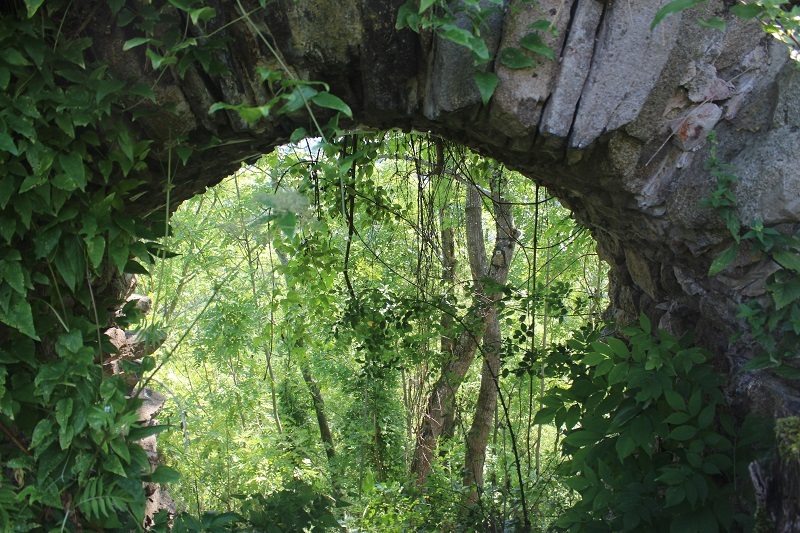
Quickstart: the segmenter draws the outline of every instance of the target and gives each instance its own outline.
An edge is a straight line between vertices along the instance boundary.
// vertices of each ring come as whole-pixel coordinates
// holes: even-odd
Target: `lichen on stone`
[[[788,417],[777,420],[775,429],[780,457],[784,461],[800,461],[800,417]]]

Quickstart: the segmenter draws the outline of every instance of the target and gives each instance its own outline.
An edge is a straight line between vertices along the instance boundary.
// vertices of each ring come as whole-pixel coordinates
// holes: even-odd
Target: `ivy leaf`
[[[129,256],[129,248],[127,244],[109,244],[108,249],[109,255],[117,267],[120,273],[123,272]]]
[[[710,276],[714,276],[720,272],[732,262],[739,255],[739,247],[738,243],[733,243],[713,261],[708,274]]]
[[[67,176],[83,191],[87,183],[83,159],[79,153],[73,151],[66,154],[59,154],[59,161]]]
[[[418,13],[418,8],[412,0],[408,0],[399,8],[397,16],[397,21],[394,29],[401,30],[408,26],[413,31],[419,33],[419,24],[421,19]]]
[[[176,148],[176,151],[181,161],[184,166],[187,164],[188,160],[194,151],[192,147],[185,145],[181,145]]]
[[[117,93],[124,88],[126,84],[124,81],[116,79],[109,80],[104,80],[99,86],[96,95],[96,102],[100,103],[107,95]]]
[[[19,51],[13,48],[7,48],[0,53],[0,58],[10,65],[15,66],[30,66],[31,64]]]
[[[782,282],[777,282],[770,285],[768,287],[775,302],[775,309],[780,310],[791,303],[800,298],[800,279],[796,278],[792,278]]]
[[[177,63],[178,58],[173,55],[163,56],[154,51],[152,48],[148,48],[144,54],[151,60],[152,66],[154,70],[158,70],[162,67],[165,67]]]
[[[528,26],[529,28],[534,30],[550,32],[554,35],[557,35],[558,32],[556,27],[550,20],[541,19],[536,21]]]
[[[668,390],[664,392],[665,398],[669,406],[676,411],[686,411],[686,406],[685,402],[683,398],[680,394],[672,390]]]
[[[109,454],[105,456],[103,463],[103,468],[108,472],[113,473],[119,475],[123,477],[127,477],[127,476],[119,458],[116,454]]]
[[[437,0],[421,0],[420,2],[420,6],[418,12],[420,14],[421,14],[428,10],[432,5],[436,3]]]
[[[136,37],[126,41],[123,45],[122,50],[127,51],[144,44],[151,42],[152,40],[151,38],[143,37]]]
[[[651,323],[648,317],[644,313],[640,313],[640,323],[642,331],[648,335],[650,335],[652,328]]]
[[[614,337],[610,337],[604,341],[608,346],[612,348],[614,355],[623,360],[627,360],[630,354],[628,348],[625,343],[618,339]]]
[[[572,446],[579,447],[579,448],[588,446],[596,443],[602,437],[599,433],[592,431],[583,429],[579,429],[572,432],[564,438],[564,442]]]
[[[773,259],[786,269],[792,270],[795,272],[800,273],[800,256],[797,252],[786,250],[777,250],[772,253]]]
[[[745,19],[750,19],[755,17],[759,15],[764,11],[764,7],[755,3],[748,4],[736,4],[730,8],[730,12],[740,18]]]
[[[307,132],[305,128],[301,127],[295,129],[293,133],[291,134],[290,139],[290,143],[296,143],[302,140],[307,136]]]
[[[311,98],[312,102],[321,107],[332,109],[341,112],[351,119],[353,115],[351,108],[342,100],[338,97],[327,92],[320,92]]]
[[[469,38],[469,48],[473,53],[476,59],[477,64],[487,63],[491,58],[488,48],[484,39],[480,37],[473,37],[475,36]]]
[[[283,75],[282,71],[278,70],[267,69],[263,67],[258,67],[257,72],[262,83],[264,82],[273,83],[282,79]]]
[[[538,33],[534,32],[531,32],[520,39],[520,45],[529,50],[544,56],[551,60],[555,60],[555,55],[552,49],[544,43]]]
[[[46,418],[39,421],[34,430],[31,439],[30,448],[34,449],[45,444],[49,444],[54,438],[54,421]]]
[[[129,432],[129,441],[133,442],[136,441],[141,440],[150,436],[156,435],[170,428],[170,425],[156,425],[152,426],[149,426],[132,428]]]
[[[94,268],[99,268],[102,262],[105,250],[105,240],[103,236],[98,235],[86,241],[87,247],[87,252],[91,263]]]
[[[669,434],[669,438],[680,441],[685,441],[693,438],[697,433],[697,428],[693,426],[688,425],[684,425],[676,428]]]
[[[540,424],[544,424],[552,422],[555,415],[559,408],[557,407],[545,407],[538,410],[535,415],[533,421],[533,425]]]
[[[582,364],[589,366],[594,366],[605,360],[606,360],[606,356],[599,352],[591,352],[586,355],[582,361]]]
[[[775,363],[770,359],[769,354],[763,353],[756,356],[751,359],[741,367],[741,371],[758,370],[775,366]]]
[[[0,281],[4,281],[19,294],[24,297],[27,293],[25,286],[25,280],[22,267],[18,261],[4,260],[0,260]]]
[[[150,482],[163,484],[168,483],[176,483],[180,481],[181,477],[177,471],[169,467],[160,464],[150,476]]]
[[[470,40],[473,36],[468,30],[451,25],[446,25],[448,29],[441,34],[441,37],[463,46],[471,50]]]
[[[18,149],[13,141],[13,138],[7,133],[0,133],[0,150],[2,150],[12,154],[12,155],[17,156],[19,155]]]
[[[194,25],[197,26],[200,21],[204,22],[209,20],[215,17],[217,13],[215,9],[207,6],[201,8],[192,10],[190,13],[190,17]]]
[[[41,340],[36,334],[33,322],[33,316],[30,304],[24,297],[14,293],[11,298],[11,302],[7,311],[0,310],[0,321],[35,340]]]
[[[307,101],[309,101],[318,94],[317,90],[307,85],[297,85],[290,94],[286,103],[283,108],[281,108],[280,113],[287,113],[295,111],[305,106]]]
[[[56,269],[70,289],[74,291],[83,272],[83,254],[76,240],[72,238],[66,238],[61,244],[54,261]]]
[[[633,438],[629,434],[625,433],[621,433],[617,439],[615,446],[619,460],[622,461],[627,457],[631,455],[636,449],[637,445]]]
[[[707,0],[674,0],[659,10],[655,15],[651,24],[651,32],[663,21],[663,19],[670,15],[679,13],[692,7],[695,5],[705,2]]]
[[[128,444],[119,435],[109,441],[110,446],[119,457],[127,463],[130,464],[131,460],[130,452],[128,448]]]
[[[44,0],[25,0],[27,11],[27,17],[29,18],[33,17],[38,10],[44,2]]]
[[[609,385],[614,385],[623,381],[627,376],[629,372],[630,368],[629,364],[625,362],[613,366],[615,367],[609,372],[608,377],[608,381]]]
[[[699,18],[698,23],[702,26],[711,29],[715,29],[724,33],[727,29],[726,22],[724,19],[717,17],[711,17],[705,20]]]
[[[506,47],[501,51],[500,58],[502,64],[509,68],[514,69],[532,68],[536,66],[536,62],[517,48],[511,47]]]
[[[499,78],[493,72],[486,72],[476,71],[473,76],[480,92],[483,104],[487,105],[499,83]]]
[[[127,262],[123,270],[124,273],[137,274],[145,275],[149,275],[149,270],[140,263],[130,258]]]

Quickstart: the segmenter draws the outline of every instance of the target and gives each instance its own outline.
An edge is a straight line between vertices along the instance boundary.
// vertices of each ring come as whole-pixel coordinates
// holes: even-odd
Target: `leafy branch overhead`
[[[757,0],[745,2],[737,2],[729,8],[729,12],[741,19],[746,20],[755,19],[761,24],[763,31],[788,45],[793,60],[800,61],[800,6],[789,0]],[[664,19],[671,15],[677,15],[698,5],[703,4],[708,0],[673,0],[657,12],[651,24],[651,30],[655,29]],[[702,26],[726,32],[726,21],[719,17],[712,17],[705,20],[697,19]]]
[[[398,10],[396,29],[408,28],[417,33],[432,32],[440,38],[461,45],[472,53],[474,69],[473,78],[480,93],[483,104],[487,105],[499,83],[499,78],[491,69],[493,54],[484,37],[487,21],[493,16],[502,14],[506,8],[503,0],[452,2],[445,0],[407,0]],[[557,31],[551,21],[539,20],[529,26],[530,32],[521,38],[518,47],[506,47],[499,54],[500,63],[511,69],[535,68],[536,62],[530,53],[555,61],[555,53],[543,40],[542,35],[551,34],[557,37]]]

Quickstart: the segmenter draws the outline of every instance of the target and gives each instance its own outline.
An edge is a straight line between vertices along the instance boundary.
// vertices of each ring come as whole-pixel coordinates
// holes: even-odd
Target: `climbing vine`
[[[24,9],[0,19],[0,216],[0,320],[5,326],[0,333],[0,427],[4,435],[0,456],[5,478],[14,482],[0,484],[0,529],[94,526],[136,528],[142,523],[145,503],[144,481],[169,481],[175,478],[171,469],[161,468],[152,473],[147,455],[136,441],[162,431],[165,427],[141,427],[136,410],[141,401],[129,395],[129,385],[122,376],[104,376],[104,365],[116,351],[102,331],[113,321],[112,312],[122,291],[113,285],[126,274],[142,274],[162,251],[159,239],[166,228],[163,213],[139,218],[126,211],[125,200],[140,183],[134,175],[146,167],[152,141],[141,139],[120,118],[119,97],[140,98],[146,90],[113,76],[104,65],[92,65],[86,56],[92,40],[69,34],[74,15],[64,2],[26,2]],[[150,362],[140,364],[130,363],[129,370],[145,372]]]
[[[708,274],[714,276],[721,272],[742,254],[747,253],[751,261],[767,261],[774,270],[767,278],[765,283],[767,298],[751,300],[738,305],[738,317],[746,321],[750,329],[749,333],[762,350],[743,366],[741,370],[753,370],[767,368],[787,377],[800,378],[800,370],[793,363],[799,357],[800,337],[800,239],[795,232],[767,226],[759,219],[751,220],[748,225],[743,224],[739,217],[734,189],[737,179],[734,168],[719,161],[716,152],[716,132],[710,135],[710,157],[708,166],[717,183],[711,195],[700,204],[705,207],[713,209],[722,217],[734,242],[713,261]]]
[[[499,83],[498,75],[484,67],[493,61],[494,54],[486,40],[486,32],[490,31],[488,25],[491,18],[503,14],[505,7],[503,0],[451,2],[446,0],[409,0],[399,8],[396,29],[408,28],[417,33],[432,32],[440,38],[462,46],[471,52],[475,69],[473,75],[474,80],[479,91],[484,105],[488,103]],[[547,33],[557,37],[558,31],[550,20],[540,19],[529,26],[530,31],[520,39],[518,45],[503,48],[498,56],[502,64],[511,69],[533,68],[537,64],[535,58],[540,56],[549,60],[555,60],[555,53],[543,40]]]

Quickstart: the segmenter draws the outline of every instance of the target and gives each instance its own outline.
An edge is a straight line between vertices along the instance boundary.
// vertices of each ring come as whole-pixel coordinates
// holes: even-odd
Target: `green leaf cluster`
[[[25,1],[26,9],[0,16],[0,293],[0,426],[3,430],[0,530],[39,528],[137,528],[143,522],[145,497],[142,481],[151,464],[137,440],[143,437],[136,411],[141,402],[129,396],[130,384],[121,376],[105,375],[103,366],[116,351],[102,332],[113,323],[125,328],[135,317],[112,316],[119,296],[107,288],[110,280],[145,273],[156,257],[168,255],[158,241],[167,228],[162,216],[142,217],[130,213],[125,204],[141,183],[136,174],[147,168],[151,141],[137,138],[134,128],[120,120],[120,103],[141,97],[142,88],[114,76],[105,66],[91,62],[87,55],[91,39],[70,37],[61,24],[71,24],[76,15],[69,2]],[[129,370],[142,370],[141,365],[128,362]]]
[[[709,276],[717,275],[737,259],[744,250],[748,253],[750,260],[767,260],[774,266],[776,270],[766,279],[766,291],[769,296],[769,301],[752,300],[738,305],[738,317],[745,320],[749,327],[749,333],[762,350],[743,366],[741,370],[753,370],[769,368],[786,377],[800,378],[800,372],[794,363],[800,356],[800,259],[800,238],[793,232],[765,226],[761,220],[752,220],[749,225],[742,225],[737,210],[737,201],[733,188],[737,180],[733,168],[720,162],[716,152],[716,135],[713,131],[709,137],[711,143],[708,167],[716,180],[716,187],[709,196],[700,202],[703,207],[714,209],[723,219],[734,242],[713,261],[709,270]]]
[[[745,526],[750,518],[735,506],[735,483],[745,473],[754,442],[769,432],[757,431],[751,419],[737,432],[721,389],[722,379],[707,362],[709,353],[693,346],[690,338],[676,339],[664,331],[654,331],[644,314],[637,325],[620,328],[627,340],[612,337],[602,338],[599,332],[586,329],[545,357],[554,372],[565,372],[569,384],[552,388],[543,399],[544,408],[536,414],[535,422],[553,422],[564,431],[563,450],[567,457],[561,473],[565,483],[581,497],[555,524],[558,529],[570,531],[731,531]]]
[[[502,13],[505,8],[502,0],[491,0],[484,2],[477,0],[469,0],[456,2],[445,0],[408,0],[399,8],[396,25],[397,29],[408,28],[417,33],[432,31],[441,38],[462,46],[471,52],[475,69],[473,77],[484,105],[488,104],[500,81],[497,75],[489,70],[478,70],[482,66],[488,64],[493,59],[483,34],[488,19],[494,15]],[[527,51],[541,55],[550,60],[555,60],[555,53],[542,39],[540,32],[557,34],[557,30],[551,22],[544,20],[539,20],[530,25],[531,32],[520,38],[519,47],[506,47],[500,53],[499,58],[502,64],[511,69],[520,69],[536,67],[536,61],[525,52]]]
[[[751,2],[737,2],[732,4],[729,9],[730,13],[744,20],[755,19],[759,21],[764,32],[771,35],[786,44],[790,51],[791,57],[796,61],[800,61],[800,7],[790,0],[756,0]],[[667,16],[679,14],[695,6],[706,2],[708,0],[673,0],[658,11],[654,17],[650,27],[652,32]],[[725,32],[727,28],[725,20],[718,17],[711,17],[707,20],[697,19],[701,26]]]
[[[273,70],[258,66],[258,73],[262,82],[266,83],[272,96],[264,105],[254,106],[246,104],[231,104],[223,102],[214,103],[208,113],[212,113],[222,110],[229,110],[237,113],[241,119],[252,125],[263,119],[275,116],[296,114],[299,110],[307,110],[313,118],[313,106],[337,112],[324,127],[318,127],[320,134],[326,139],[339,133],[338,122],[341,115],[353,119],[352,110],[342,99],[330,93],[330,88],[326,83],[301,80],[285,74],[283,70]],[[297,142],[309,135],[305,128],[299,128],[291,134],[290,142]]]

